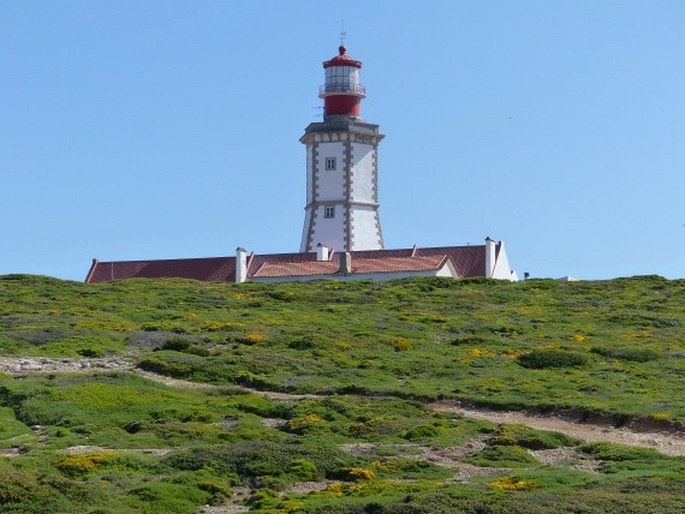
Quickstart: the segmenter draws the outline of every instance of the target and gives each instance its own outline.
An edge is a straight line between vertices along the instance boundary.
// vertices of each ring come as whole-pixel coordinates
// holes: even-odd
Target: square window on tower
[[[334,157],[327,157],[325,160],[325,170],[328,171],[332,171],[336,170],[336,158]]]
[[[333,206],[325,206],[324,211],[324,218],[330,219],[335,218],[335,207]]]

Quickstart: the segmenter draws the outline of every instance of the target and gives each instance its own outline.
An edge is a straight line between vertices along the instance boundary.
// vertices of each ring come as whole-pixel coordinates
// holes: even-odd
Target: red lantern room
[[[319,97],[324,99],[324,117],[331,115],[353,116],[357,118],[361,118],[361,99],[365,98],[365,87],[359,83],[359,71],[362,67],[362,63],[353,59],[346,54],[346,47],[342,44],[339,48],[339,55],[330,60],[323,63],[325,71],[325,84],[320,87]]]

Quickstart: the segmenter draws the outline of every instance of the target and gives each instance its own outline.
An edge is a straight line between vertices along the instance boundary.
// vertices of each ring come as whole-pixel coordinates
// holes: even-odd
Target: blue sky
[[[386,137],[380,147],[380,209],[386,248],[480,244],[488,234],[505,241],[513,268],[537,276],[573,276],[589,279],[655,273],[671,278],[685,277],[685,3],[679,0],[473,1],[279,1],[63,0],[58,2],[0,0],[0,274],[23,272],[83,281],[92,259],[113,260],[232,255],[238,244],[259,253],[298,251],[304,215],[305,152],[298,140],[307,124],[320,118],[318,87],[323,81],[321,62],[336,55],[341,22],[344,18],[349,55],[364,62],[361,76],[369,94],[363,103],[363,119],[379,124]]]

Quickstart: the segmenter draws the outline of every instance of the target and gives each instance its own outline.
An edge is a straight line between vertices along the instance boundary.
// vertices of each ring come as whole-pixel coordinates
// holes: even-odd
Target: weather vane
[[[344,19],[342,19],[341,22],[340,41],[341,46],[345,45],[344,44],[344,40],[346,36],[346,32],[344,30]]]

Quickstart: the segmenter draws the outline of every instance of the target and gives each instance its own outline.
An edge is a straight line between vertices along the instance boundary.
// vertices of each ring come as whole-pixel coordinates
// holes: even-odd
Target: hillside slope
[[[685,459],[602,443],[582,443],[574,438],[515,425],[471,420],[456,412],[434,412],[425,402],[563,415],[646,430],[661,429],[681,438],[685,414],[685,282],[650,277],[574,283],[539,281],[516,283],[430,279],[383,282],[241,285],[174,280],[121,282],[91,286],[42,277],[0,276],[0,358],[11,364],[12,375],[0,376],[0,465],[0,495],[6,512],[195,512],[206,503],[218,504],[205,512],[236,512],[247,509],[266,512],[562,512],[580,508],[587,512],[649,512],[681,512],[685,507]],[[121,368],[125,366],[213,387],[178,388],[153,382]],[[257,396],[235,386],[309,396]],[[48,372],[58,358],[68,367],[78,359],[80,366],[67,373]]]
[[[282,284],[273,285],[200,283],[191,281],[130,281],[100,285],[86,285],[36,277],[6,276],[0,282],[0,354],[68,357],[136,354],[142,368],[175,377],[218,383],[233,383],[291,392],[358,392],[430,399],[451,398],[499,408],[575,408],[589,412],[685,421],[683,378],[685,371],[685,281],[669,281],[656,277],[625,279],[602,282],[559,283],[551,281],[516,283],[432,279],[385,282]]]

